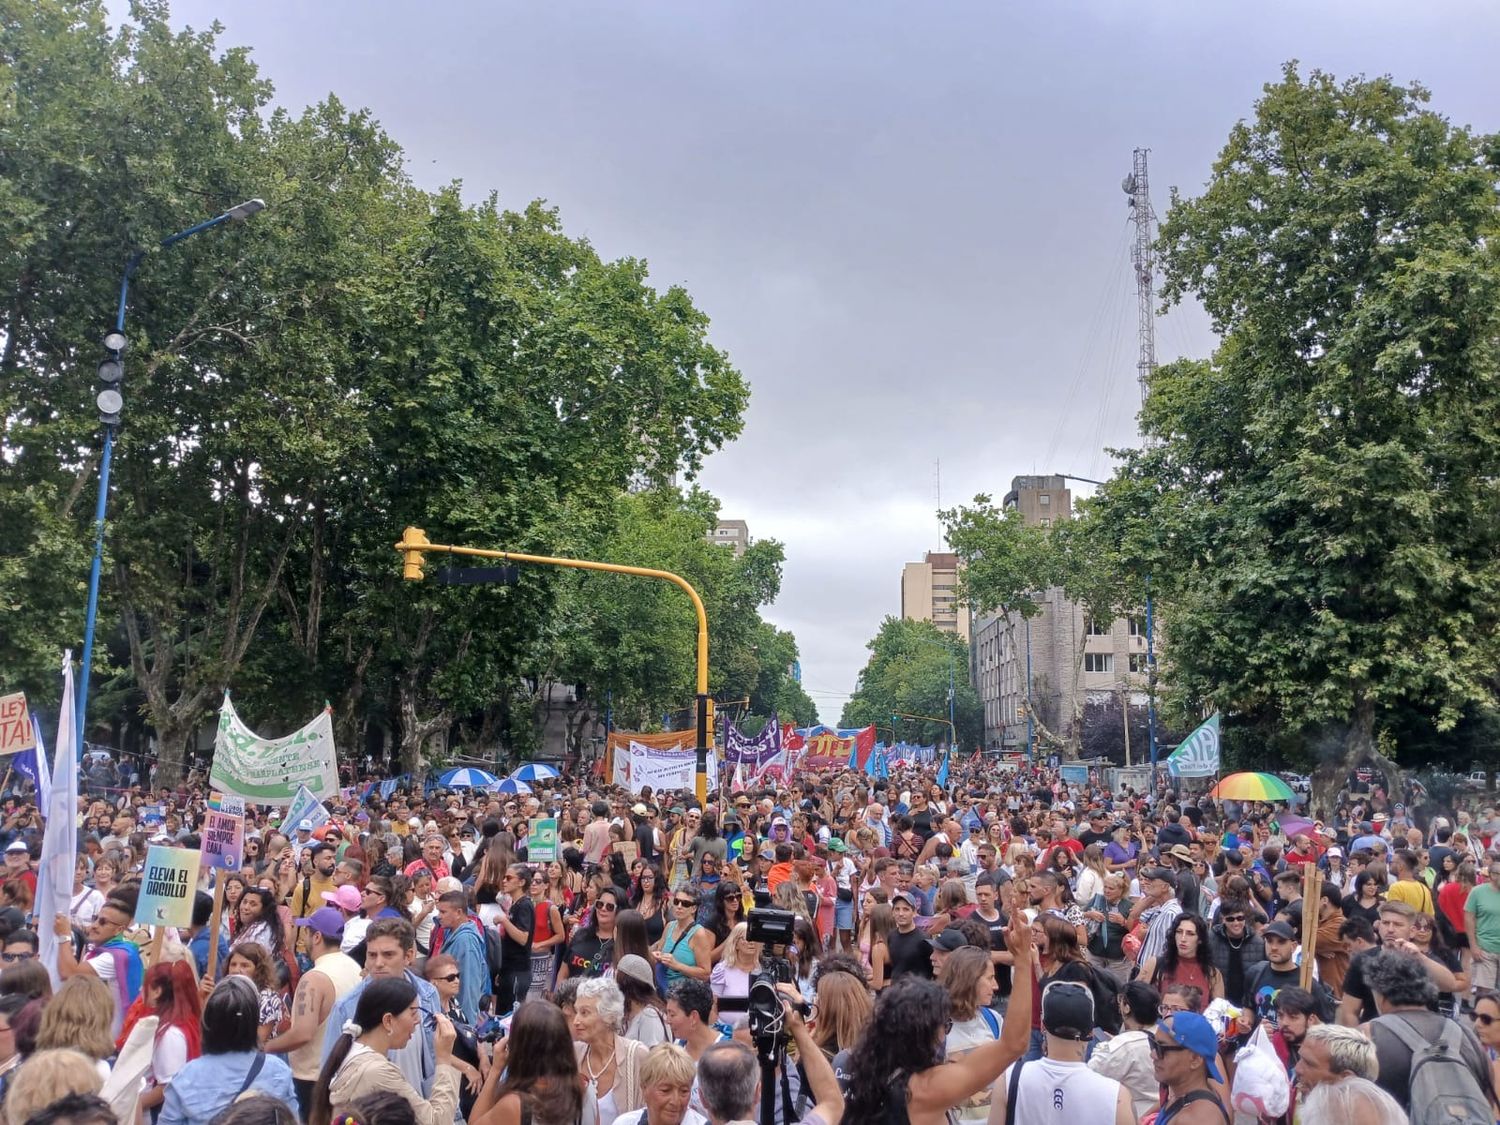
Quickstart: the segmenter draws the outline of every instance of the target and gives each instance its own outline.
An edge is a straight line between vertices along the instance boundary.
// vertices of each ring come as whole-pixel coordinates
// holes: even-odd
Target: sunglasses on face
[[[696,903],[692,900],[677,899],[673,901],[675,905],[682,908],[692,908],[696,906]]]
[[[435,980],[450,983],[460,981],[460,974],[456,972],[432,978]]]
[[[0,953],[0,960],[7,964],[11,964],[29,961],[38,955],[30,952],[23,952],[21,953]]]
[[[596,909],[600,912],[613,912],[617,910],[617,905],[611,901],[603,900],[596,903]]]
[[[1481,1025],[1488,1027],[1500,1020],[1500,1016],[1488,1015],[1489,1014],[1476,1013],[1475,1018]]]
[[[1189,1049],[1184,1046],[1177,1044],[1170,1044],[1164,1043],[1153,1036],[1148,1039],[1149,1047],[1153,1056],[1160,1057],[1170,1052],[1183,1051]]]

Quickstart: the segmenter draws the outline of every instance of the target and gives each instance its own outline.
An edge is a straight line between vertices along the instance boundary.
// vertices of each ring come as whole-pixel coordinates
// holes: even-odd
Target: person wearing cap
[[[935,979],[939,976],[950,954],[968,945],[968,940],[963,931],[953,926],[948,926],[935,936],[926,939],[931,949],[930,958],[932,972]]]
[[[1211,1082],[1222,1084],[1223,1078],[1217,1067],[1218,1035],[1206,1018],[1195,1012],[1177,1012],[1161,1019],[1151,1036],[1154,1074],[1157,1081],[1167,1088],[1166,1103],[1156,1119],[1156,1125],[1226,1125],[1231,1117]]]
[[[337,909],[345,921],[359,913],[362,904],[359,889],[351,884],[344,884],[330,891],[323,892],[321,897],[325,905]]]
[[[883,952],[888,963],[876,966],[874,983],[877,989],[908,974],[931,980],[933,976],[932,948],[916,925],[917,902],[909,890],[897,890],[890,898],[895,927],[888,932],[885,943],[872,950],[872,956]]]
[[[26,884],[34,901],[37,883],[36,874],[30,867],[31,857],[30,848],[25,840],[18,838],[11,841],[6,847],[4,854],[4,865],[3,882],[9,882],[13,880]]]
[[[286,1031],[270,1039],[263,1048],[269,1054],[287,1054],[299,1105],[305,1121],[312,1110],[312,1093],[321,1068],[322,1050],[329,1015],[338,1001],[352,992],[359,982],[362,970],[354,960],[339,950],[347,918],[337,905],[322,906],[306,918],[297,919],[294,924],[306,928],[312,968],[302,974],[293,996],[291,1025]]]
[[[1010,1122],[1014,1125],[1054,1125],[1065,1111],[1067,1121],[1134,1125],[1136,1118],[1130,1091],[1118,1081],[1090,1069],[1084,1059],[1095,1026],[1094,999],[1090,987],[1080,982],[1060,980],[1049,983],[1042,991],[1040,1020],[1045,1042],[1044,1058],[1017,1061],[1007,1068],[994,1085],[990,1113],[990,1122]],[[1007,1111],[1014,1099],[1014,1113]]]
[[[638,801],[631,809],[634,825],[633,839],[637,845],[639,856],[655,865],[661,849],[661,841],[657,826],[655,808]]]
[[[1175,897],[1176,876],[1169,868],[1158,866],[1144,869],[1140,876],[1142,894],[1130,911],[1129,924],[1131,928],[1141,922],[1147,926],[1137,962],[1141,964],[1158,959],[1165,949],[1169,934],[1176,917],[1182,913],[1182,906]]]

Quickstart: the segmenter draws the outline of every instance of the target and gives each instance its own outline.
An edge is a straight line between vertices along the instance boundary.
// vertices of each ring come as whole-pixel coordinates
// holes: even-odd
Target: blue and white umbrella
[[[497,785],[501,780],[495,775],[481,769],[464,767],[453,769],[439,776],[438,781],[439,785],[446,788],[487,788]]]
[[[489,787],[491,791],[504,794],[530,794],[533,790],[524,782],[510,777],[505,779],[496,781],[496,783]]]
[[[508,775],[515,780],[525,782],[534,782],[544,780],[557,779],[560,775],[557,769],[544,763],[525,763]]]

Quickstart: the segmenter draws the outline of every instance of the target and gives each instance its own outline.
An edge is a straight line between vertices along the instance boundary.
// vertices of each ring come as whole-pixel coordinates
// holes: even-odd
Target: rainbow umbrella
[[[1243,801],[1292,801],[1293,793],[1289,786],[1275,775],[1262,772],[1238,772],[1226,776],[1209,792],[1213,798]]]

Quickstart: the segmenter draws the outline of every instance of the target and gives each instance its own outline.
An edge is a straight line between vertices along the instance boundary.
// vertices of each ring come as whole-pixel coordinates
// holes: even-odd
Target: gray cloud
[[[198,26],[221,19],[229,43],[249,45],[284,103],[297,107],[334,91],[348,104],[369,106],[408,152],[413,176],[427,187],[460,178],[471,197],[495,189],[510,206],[540,195],[561,207],[568,231],[590,237],[604,254],[648,257],[657,284],[685,283],[755,390],[744,438],[711,460],[703,479],[758,536],[784,539],[789,551],[784,591],[770,617],[799,635],[805,672],[828,721],[835,721],[880,617],[898,611],[900,565],[939,545],[932,465],[941,457],[944,503],[1004,490],[1012,474],[1059,469],[1093,477],[1109,471],[1102,447],[1129,443],[1134,426],[1134,303],[1126,268],[1125,200],[1118,187],[1135,145],[1151,146],[1155,205],[1165,210],[1169,185],[1201,185],[1228,130],[1290,57],[1343,74],[1387,72],[1433,86],[1438,107],[1456,120],[1492,127],[1500,10],[1486,0],[1217,3],[719,3],[679,0],[542,4],[321,0],[178,0],[173,18]],[[1160,357],[1206,353],[1213,341],[1199,313],[1171,314],[1158,327]]]

